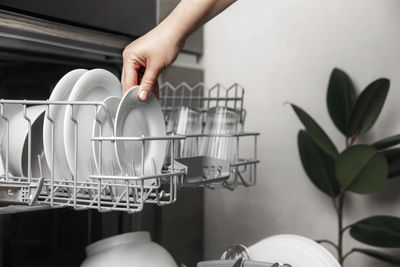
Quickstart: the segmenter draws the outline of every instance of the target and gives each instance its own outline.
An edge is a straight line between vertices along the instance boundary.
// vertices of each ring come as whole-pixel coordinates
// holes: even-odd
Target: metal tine
[[[185,87],[186,88],[184,84],[182,83],[180,84],[179,84],[177,88],[180,89],[181,89],[180,96],[181,94],[180,101],[180,106],[183,107],[184,105]]]
[[[41,157],[39,153],[37,156],[39,168],[39,173],[40,177],[44,177],[42,170]],[[39,178],[38,176],[37,178]]]
[[[237,106],[238,98],[237,100],[238,94],[238,86],[239,85],[235,84],[235,98],[234,105],[234,109],[237,110]]]
[[[228,102],[229,92],[234,88],[232,87],[231,87],[225,90],[225,108],[228,108],[228,104],[229,100]]]
[[[173,91],[173,86],[169,82],[165,82],[165,83],[161,85],[160,90],[160,92],[164,90],[164,95],[161,95],[161,97],[164,101],[162,102],[164,102],[163,106],[166,107],[167,107],[168,102],[167,104],[168,96],[169,96],[168,91]]]
[[[116,186],[117,186],[115,181],[111,182],[114,183],[108,187],[110,187],[109,191],[110,189],[110,196],[113,201],[114,201],[114,195],[116,195],[117,190]],[[113,176],[115,175],[114,171],[114,167],[113,162],[111,159],[110,161],[111,175]]]
[[[144,177],[145,173],[145,158],[146,148],[145,150],[146,141],[144,140],[142,141],[141,158],[141,173]],[[143,138],[146,136],[142,135]]]
[[[171,103],[172,101],[171,106],[173,108],[175,108],[176,96],[176,92],[177,88],[175,87],[171,87],[172,93],[172,99]]]
[[[50,140],[51,148],[51,166],[49,166],[50,170],[50,201],[52,207],[54,204],[54,177],[55,173],[54,166],[55,168],[54,159],[54,140],[55,136],[54,127],[54,121],[51,117],[50,115],[50,111],[51,105],[49,104],[47,105],[46,106],[46,110],[45,115],[46,113],[46,118],[49,122],[51,126],[51,136]]]
[[[205,89],[204,83],[198,83],[194,88],[193,86],[193,91],[194,91],[198,89],[200,90],[200,94],[199,95],[197,98],[198,98],[198,105],[197,107],[200,111],[204,106],[202,102],[201,97],[198,97],[204,95],[204,87]]]
[[[1,116],[4,121],[5,121],[6,127],[6,136],[5,140],[6,144],[6,151],[5,168],[5,172],[6,182],[9,182],[9,139],[10,135],[9,130],[9,120],[8,118],[4,116],[4,105],[2,102],[1,107]]]
[[[125,193],[126,199],[126,209],[128,210],[125,210],[129,213],[131,213],[130,205],[129,192],[128,194],[129,186],[129,182],[127,179],[126,182],[125,186],[126,188],[124,192],[121,197],[122,198]]]
[[[74,105],[70,103],[69,107],[71,111],[70,115],[70,119],[74,125],[74,153],[75,159],[74,157],[75,163],[75,168],[73,172],[74,176],[73,182],[74,180],[73,187],[73,206],[75,210],[77,207],[77,193],[78,167],[78,141],[78,123],[76,119],[74,117]]]
[[[23,118],[27,121],[28,125],[28,156],[27,154],[28,160],[28,182],[31,183],[32,177],[32,160],[31,155],[32,149],[31,130],[31,120],[27,117],[26,112],[27,106],[25,105],[23,105]]]
[[[152,173],[155,175],[160,174],[162,173],[157,172],[157,170],[154,158],[151,158],[152,166]],[[156,183],[154,186],[156,187],[157,190],[158,186],[161,186],[161,178],[156,178],[154,179]]]
[[[242,115],[244,108],[243,110],[244,95],[245,91],[244,88],[239,85],[237,86],[240,87],[241,87],[240,106],[241,104],[240,110],[240,114],[241,118],[240,118],[242,125],[244,122],[244,118],[242,116],[244,115]]]
[[[102,140],[94,141],[92,139],[92,143],[94,146],[98,146],[98,156],[97,154],[98,160],[97,159],[98,164],[97,169],[99,175],[101,175],[102,171],[102,144],[103,146]],[[99,137],[102,137],[102,125],[100,120],[99,119],[99,115],[103,106],[99,105],[100,106],[95,106],[95,123],[99,125]],[[94,173],[91,169],[91,174]],[[105,108],[104,108],[105,110],[107,109]],[[97,156],[95,155],[94,155],[95,157]]]
[[[97,198],[97,203],[98,211],[99,211],[103,210],[101,208],[101,179],[98,179],[98,184],[97,191],[98,189]]]

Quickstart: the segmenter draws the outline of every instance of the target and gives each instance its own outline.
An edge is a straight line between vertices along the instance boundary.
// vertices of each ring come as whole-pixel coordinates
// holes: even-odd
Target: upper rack
[[[106,142],[134,142],[140,144],[142,152],[141,162],[143,167],[137,174],[134,170],[128,174],[112,173],[105,173],[98,169],[92,161],[88,163],[90,167],[90,175],[85,179],[75,179],[79,171],[77,166],[70,177],[55,177],[54,166],[54,145],[60,137],[54,135],[54,120],[48,115],[42,119],[49,121],[52,128],[51,142],[52,148],[47,174],[43,167],[46,161],[42,155],[31,155],[32,148],[37,140],[33,140],[32,123],[26,113],[27,107],[44,104],[46,112],[54,106],[62,105],[71,110],[71,119],[75,124],[76,130],[79,126],[74,115],[74,108],[81,106],[87,106],[92,107],[96,118],[101,108],[107,109],[103,102],[81,102],[38,100],[0,100],[0,120],[4,127],[1,131],[2,137],[3,172],[0,176],[0,201],[12,204],[21,204],[32,205],[41,204],[48,205],[53,208],[60,207],[71,207],[77,210],[82,209],[96,209],[100,212],[117,211],[125,211],[129,213],[133,213],[141,211],[146,203],[151,203],[159,205],[167,205],[175,202],[177,198],[177,192],[180,187],[226,188],[232,191],[239,186],[249,187],[256,184],[256,169],[259,162],[257,158],[257,132],[244,132],[244,125],[246,112],[243,106],[244,88],[238,84],[227,87],[217,84],[209,88],[200,83],[192,87],[185,83],[174,86],[169,83],[164,83],[160,88],[160,101],[166,121],[173,110],[180,107],[188,107],[193,108],[205,114],[213,107],[224,107],[237,111],[240,116],[240,130],[237,134],[221,135],[213,135],[203,133],[182,135],[169,133],[165,136],[131,136],[127,137],[105,136],[92,136],[91,142],[101,148]],[[10,173],[10,138],[14,133],[10,131],[10,120],[5,112],[6,107],[18,105],[22,110],[27,128],[27,143],[26,148],[28,152],[26,156],[27,173],[23,175],[14,175]],[[199,147],[201,140],[212,137],[224,138],[234,141],[236,154],[233,162],[221,159],[199,155],[199,149],[197,155],[178,158],[175,152],[179,145],[190,140]],[[146,145],[150,142],[167,142],[169,156],[161,172],[145,173],[144,166]],[[74,157],[76,167],[79,159],[79,137],[75,129],[75,138]],[[32,166],[39,166],[39,174],[32,173]],[[111,122],[111,113],[107,111],[107,116]],[[99,152],[99,161],[101,167],[102,156]],[[203,128],[205,123],[203,115]]]

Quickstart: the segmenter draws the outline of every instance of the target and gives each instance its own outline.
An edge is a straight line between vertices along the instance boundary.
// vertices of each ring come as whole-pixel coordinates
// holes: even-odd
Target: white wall
[[[337,66],[348,72],[359,90],[376,78],[384,76],[391,79],[391,86],[386,105],[369,139],[379,138],[400,132],[399,106],[400,96],[400,1],[394,0],[241,0],[205,26],[205,54],[202,60],[207,85],[218,81],[227,84],[238,82],[246,87],[245,106],[248,111],[247,130],[260,130],[259,155],[260,160],[258,182],[254,188],[240,189],[233,192],[221,190],[206,190],[205,244],[207,259],[219,257],[224,247],[236,243],[250,245],[267,236],[280,233],[294,233],[317,239],[322,238],[336,240],[336,217],[329,198],[316,189],[304,174],[297,151],[296,136],[301,125],[288,105],[282,105],[286,101],[291,101],[306,109],[321,125],[342,150],[344,141],[329,119],[325,102],[327,82],[332,69]],[[400,179],[389,181],[381,191],[371,196],[352,195],[347,202],[346,219],[347,223],[375,214],[392,214],[400,216]],[[347,262],[346,266],[387,266],[362,255],[354,254]],[[347,249],[352,245],[361,245],[346,239]]]

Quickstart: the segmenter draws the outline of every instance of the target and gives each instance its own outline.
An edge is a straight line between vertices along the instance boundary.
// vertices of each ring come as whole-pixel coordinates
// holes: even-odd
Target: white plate
[[[116,153],[114,143],[107,141],[100,142],[92,142],[92,149],[94,161],[97,172],[104,175],[116,175],[120,174],[119,165],[116,157]],[[103,106],[99,107],[97,115],[97,120],[94,121],[93,126],[93,131],[92,135],[95,137],[110,137],[114,135],[114,124],[117,111],[121,98],[113,96],[106,98],[103,102],[109,113],[110,117],[109,119],[106,111]],[[101,169],[100,166],[100,155],[101,157]],[[100,152],[100,146],[101,148],[101,155]]]
[[[140,101],[137,96],[140,86],[135,86],[128,91],[122,99],[118,108],[115,124],[115,136],[120,137],[139,137],[143,136],[147,137],[151,136],[156,137],[166,136],[166,131],[165,124],[161,107],[154,94],[150,94],[149,98],[145,101]],[[115,143],[118,162],[123,173],[124,174],[139,176],[142,175],[142,142],[132,141],[120,141]],[[166,149],[166,141],[155,140],[146,142],[144,160],[144,175],[151,175],[160,173],[162,167]],[[154,180],[147,180],[144,185],[150,185]]]
[[[43,123],[46,106],[42,105],[37,105],[35,106],[27,107],[25,115],[30,120],[31,130],[31,148],[30,152],[28,146],[29,142],[28,138],[29,128],[28,120],[26,120],[22,109],[9,120],[9,126],[10,136],[8,140],[9,158],[8,166],[9,168],[9,172],[14,175],[20,177],[28,177],[28,154],[31,159],[31,167],[30,169],[33,177],[39,178],[41,174],[44,176],[49,174],[47,165],[44,158],[42,138]],[[7,148],[7,142],[2,142],[1,147],[2,158],[6,160]],[[40,166],[39,163],[38,157],[40,157]],[[44,172],[40,173],[40,168]]]
[[[52,164],[52,147],[54,147],[54,177],[58,179],[72,179],[72,175],[70,170],[68,164],[64,147],[64,141],[63,137],[64,129],[64,119],[66,107],[65,105],[50,105],[48,110],[46,110],[45,118],[43,128],[43,140],[45,156],[49,167],[51,168]],[[49,100],[52,101],[67,101],[74,86],[81,76],[89,70],[77,69],[69,72],[61,78],[51,93]],[[48,115],[53,120],[54,138],[54,145],[51,144],[52,134],[52,123],[47,119]]]
[[[72,112],[71,108],[66,109],[64,120],[64,146],[66,153],[68,164],[73,177],[77,166],[77,180],[87,180],[89,177],[93,159],[92,155],[91,142],[93,123],[95,119],[95,107],[82,105],[80,106],[76,105],[73,109],[73,116],[77,123],[77,158],[75,158],[75,123],[71,120]],[[102,101],[108,97],[113,96],[122,96],[122,90],[121,83],[115,75],[108,71],[101,69],[94,69],[82,75],[82,76],[75,85],[68,100],[71,101]]]
[[[262,240],[251,246],[249,249],[250,258],[254,260],[268,262],[274,262],[287,263],[293,266],[300,267],[318,266],[319,267],[340,267],[340,266],[330,253],[325,248],[318,244],[310,245],[310,240],[304,237],[292,235],[277,235]]]
[[[329,251],[324,247],[318,243],[311,239],[296,235],[290,235],[290,238],[295,238],[303,241],[308,243],[311,247],[311,249],[317,251],[334,266],[340,267],[340,265],[335,257],[334,257],[330,251]]]
[[[3,107],[3,113],[2,115],[9,121],[14,115],[23,110],[23,106],[19,104],[4,104]],[[5,120],[0,116],[0,139],[2,144],[4,142],[3,138],[6,138],[6,126],[7,124]]]
[[[23,109],[22,105],[16,104],[4,104],[3,109],[3,115],[9,122],[12,118],[12,117],[18,113],[23,110]],[[0,116],[0,152],[6,154],[6,152],[5,151],[1,151],[2,150],[1,148],[6,141],[7,136],[6,133],[6,124],[7,126],[6,120],[5,120]],[[6,159],[5,157],[1,157],[3,172],[1,173],[5,174],[6,164]],[[12,135],[11,131],[9,135]]]

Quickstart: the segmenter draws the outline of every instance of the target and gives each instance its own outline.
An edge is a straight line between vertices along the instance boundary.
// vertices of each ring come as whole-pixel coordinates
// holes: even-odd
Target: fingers
[[[146,69],[143,77],[140,84],[140,90],[138,94],[139,99],[143,101],[145,101],[149,96],[153,88],[156,84],[157,80],[157,78],[161,70],[160,68],[155,67],[150,64],[149,64]]]
[[[124,63],[122,77],[122,83],[123,93],[124,93],[130,89],[132,87],[138,84],[138,75],[137,66],[134,65],[136,64],[130,63]]]

